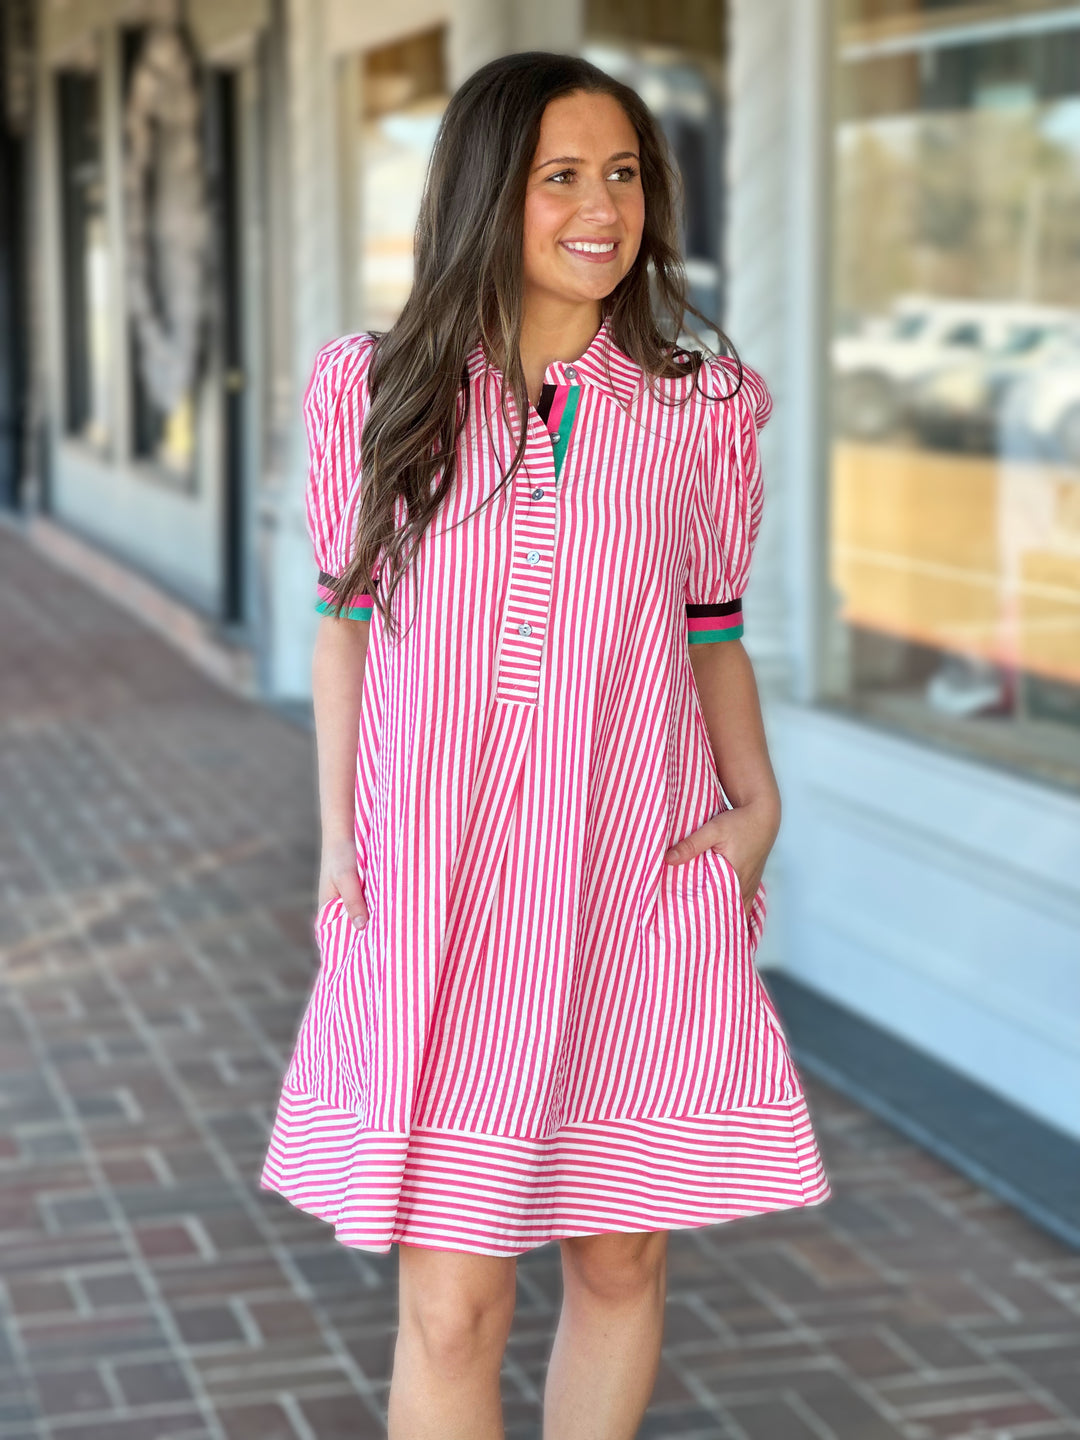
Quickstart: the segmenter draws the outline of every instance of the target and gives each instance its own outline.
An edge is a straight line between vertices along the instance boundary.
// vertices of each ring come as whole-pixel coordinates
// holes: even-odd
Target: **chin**
[[[572,299],[582,301],[603,299],[612,293],[625,277],[623,273],[616,275],[597,276],[595,284],[586,287],[580,285],[564,289],[563,293],[567,299]]]

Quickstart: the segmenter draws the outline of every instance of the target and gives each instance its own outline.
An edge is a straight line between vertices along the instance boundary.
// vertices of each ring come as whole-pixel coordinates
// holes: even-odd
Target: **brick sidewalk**
[[[0,1243],[1,1247],[0,1440],[361,1440],[382,1435],[396,1312],[396,1257],[346,1250],[324,1225],[255,1186],[272,1109],[315,966],[310,929],[316,860],[313,749],[308,733],[214,688],[157,638],[0,531],[0,934],[6,979],[0,1002]],[[834,1092],[804,1076],[834,1196],[826,1205],[672,1235],[664,1362],[642,1440],[910,1440],[1080,1437],[1080,1258]],[[547,1245],[518,1260],[518,1310],[503,1372],[508,1436],[538,1440],[542,1378],[559,1300],[558,1245]]]

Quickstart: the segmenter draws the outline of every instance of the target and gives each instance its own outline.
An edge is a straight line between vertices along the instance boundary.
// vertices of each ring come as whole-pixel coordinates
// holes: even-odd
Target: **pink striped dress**
[[[726,806],[695,687],[688,645],[736,640],[763,498],[757,434],[772,406],[764,381],[749,368],[734,399],[703,399],[684,378],[654,382],[614,344],[606,321],[580,359],[548,365],[541,406],[528,408],[526,460],[509,486],[480,509],[511,463],[516,431],[499,412],[500,377],[478,345],[466,360],[470,403],[454,490],[419,545],[416,574],[397,590],[402,637],[392,644],[365,594],[346,613],[370,627],[358,747],[354,833],[371,921],[356,931],[335,896],[313,921],[320,961],[281,1090],[259,1184],[332,1225],[343,1245],[384,1253],[396,1242],[510,1257],[563,1236],[694,1227],[826,1200],[831,1193],[784,1031],[753,964],[766,912],[762,885],[746,918],[733,865],[714,850],[674,867],[661,858],[669,846]],[[362,334],[338,339],[320,350],[304,403],[312,454],[306,506],[325,610],[326,582],[348,563],[359,489],[358,462],[373,338]],[[731,394],[734,364],[710,360],[698,382],[713,397]]]

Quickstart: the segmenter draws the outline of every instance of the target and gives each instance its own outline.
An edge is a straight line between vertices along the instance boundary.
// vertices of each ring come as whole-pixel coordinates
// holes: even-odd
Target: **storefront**
[[[731,76],[732,332],[775,383],[778,421],[768,438],[773,505],[748,607],[747,637],[759,637],[786,810],[777,863],[777,948],[784,972],[1071,1136],[1080,1136],[1080,358],[1080,12],[1074,5],[933,3],[921,0],[735,0]]]
[[[140,6],[101,1],[77,6],[41,3],[33,7],[34,81],[32,253],[34,400],[39,429],[29,512],[31,535],[52,556],[93,575],[156,620],[235,657],[218,668],[236,683],[250,684],[259,639],[258,506],[264,462],[263,396],[273,385],[272,343],[262,301],[265,256],[259,244],[274,156],[266,141],[275,54],[267,0],[235,0],[224,6],[197,1],[183,8],[158,2]]]

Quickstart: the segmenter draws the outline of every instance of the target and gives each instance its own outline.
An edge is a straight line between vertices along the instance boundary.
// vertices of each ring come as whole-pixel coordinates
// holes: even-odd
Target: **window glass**
[[[681,223],[681,242],[686,261],[689,300],[698,309],[722,325],[724,303],[722,240],[724,225],[724,100],[725,8],[723,0],[700,0],[694,4],[672,5],[643,0],[629,6],[622,0],[586,0],[583,56],[636,90],[651,108],[665,133],[684,185],[684,212]],[[690,314],[688,323],[710,346],[717,347],[716,336],[704,322]]]
[[[358,244],[355,289],[359,297],[359,327],[386,330],[396,320],[413,286],[414,235],[428,162],[441,118],[449,98],[445,56],[445,26],[366,53],[359,59],[360,145],[352,147],[358,172],[356,179]]]
[[[100,83],[95,72],[59,72],[56,83],[60,163],[66,388],[66,430],[96,447],[105,448],[109,442],[111,421],[108,388],[110,325],[108,254],[102,158]]]
[[[1074,9],[1028,5],[972,5],[844,0],[837,29],[829,557],[831,595],[826,689],[836,703],[934,742],[1080,789],[1080,128],[1080,31]]]
[[[122,31],[125,119],[129,127],[133,122],[147,127],[151,138],[150,160],[140,181],[145,217],[143,240],[159,319],[162,323],[181,299],[170,291],[170,273],[176,262],[165,253],[181,222],[174,197],[169,188],[168,177],[179,155],[188,155],[178,141],[180,130],[166,135],[157,114],[142,110],[146,103],[133,93],[136,67],[149,62],[143,51],[146,28],[128,28]],[[146,379],[145,367],[148,362],[129,317],[128,344],[130,349],[132,454],[152,467],[146,473],[189,490],[195,483],[197,400],[194,382],[168,408],[158,403]],[[201,126],[204,122],[201,93],[197,100]],[[197,155],[184,163],[202,164],[203,156]],[[125,142],[125,154],[129,152],[130,140]],[[175,98],[164,103],[176,105]]]

